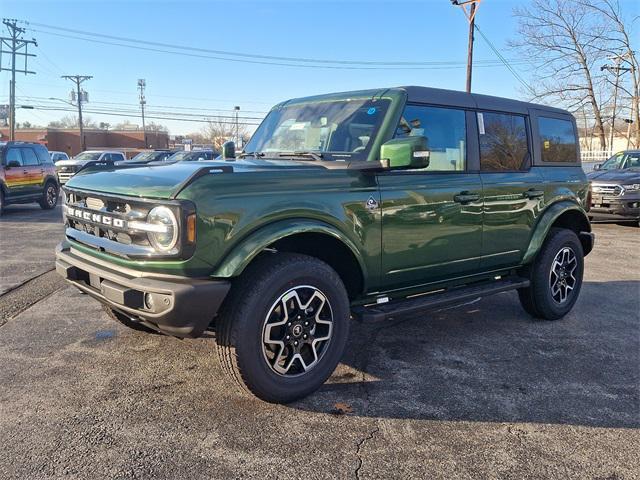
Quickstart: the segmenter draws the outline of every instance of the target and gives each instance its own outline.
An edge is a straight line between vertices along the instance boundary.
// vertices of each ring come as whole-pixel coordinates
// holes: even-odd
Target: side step
[[[438,292],[376,305],[356,307],[352,309],[355,318],[363,322],[378,322],[390,318],[443,307],[460,303],[478,298],[516,289],[529,287],[530,283],[528,279],[515,276],[510,276],[495,281],[479,283],[461,287],[457,287]]]

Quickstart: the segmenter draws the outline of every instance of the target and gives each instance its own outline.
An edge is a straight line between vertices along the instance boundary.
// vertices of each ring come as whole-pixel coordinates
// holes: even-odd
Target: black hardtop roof
[[[399,88],[406,91],[410,102],[436,104],[455,106],[466,108],[476,108],[527,114],[529,109],[534,109],[547,111],[559,114],[571,115],[568,111],[553,107],[500,97],[436,88],[416,86],[404,86]]]

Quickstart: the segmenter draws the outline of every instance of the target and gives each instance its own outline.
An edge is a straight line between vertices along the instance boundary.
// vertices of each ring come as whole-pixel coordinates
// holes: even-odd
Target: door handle
[[[28,170],[24,169],[26,170],[23,170],[23,174],[26,174],[24,175],[28,174]]]
[[[540,190],[530,189],[522,193],[524,194],[522,195],[530,199],[536,198],[543,197],[545,192]]]
[[[479,194],[474,194],[467,191],[463,191],[463,192],[453,196],[454,201],[458,203],[465,204],[471,202],[477,201],[481,198]]]

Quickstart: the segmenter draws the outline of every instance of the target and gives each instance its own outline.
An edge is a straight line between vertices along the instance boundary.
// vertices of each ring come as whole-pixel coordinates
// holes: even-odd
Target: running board
[[[425,295],[393,301],[389,303],[355,307],[352,311],[356,319],[363,322],[379,322],[394,317],[411,314],[457,304],[477,298],[491,295],[511,290],[529,287],[530,280],[520,277],[512,276],[489,282],[484,282],[461,287],[457,287]]]

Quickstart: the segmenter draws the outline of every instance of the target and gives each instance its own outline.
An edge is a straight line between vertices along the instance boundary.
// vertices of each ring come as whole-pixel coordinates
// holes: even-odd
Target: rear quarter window
[[[576,137],[573,122],[569,120],[540,116],[538,119],[538,127],[540,139],[540,147],[543,162],[554,163],[558,162],[563,163],[574,163],[578,162],[578,155]]]

